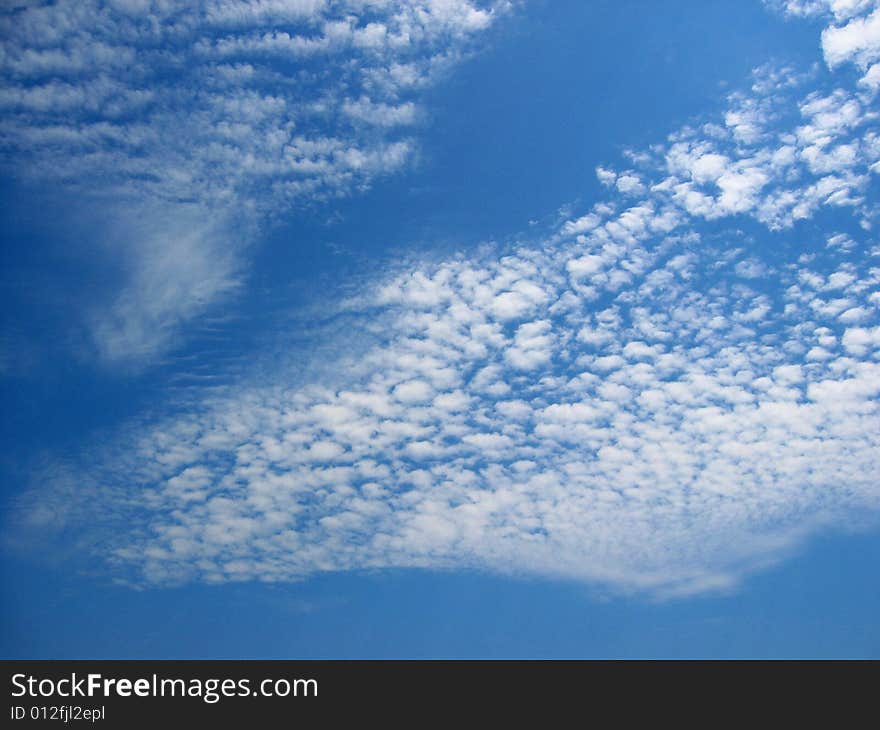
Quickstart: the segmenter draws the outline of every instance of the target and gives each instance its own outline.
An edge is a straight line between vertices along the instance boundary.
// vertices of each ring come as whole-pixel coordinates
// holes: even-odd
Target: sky
[[[3,411],[0,650],[5,658],[880,657],[880,406],[880,245],[878,239],[880,8],[875,0],[682,0],[665,9],[655,3],[443,0],[95,0],[49,3],[21,0],[0,10],[0,230],[2,234],[0,365]]]

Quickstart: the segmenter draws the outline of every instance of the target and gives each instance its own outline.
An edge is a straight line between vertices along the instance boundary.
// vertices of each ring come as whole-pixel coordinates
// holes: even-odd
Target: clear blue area
[[[136,592],[65,574],[63,568],[7,568],[2,575],[4,634],[0,652],[6,658],[696,658],[880,658],[880,585],[875,576],[880,560],[880,538],[873,536],[828,537],[815,542],[809,551],[777,568],[753,577],[732,595],[654,603],[639,599],[603,597],[574,584],[483,575],[397,571],[366,575],[325,575],[302,584],[197,586]]]

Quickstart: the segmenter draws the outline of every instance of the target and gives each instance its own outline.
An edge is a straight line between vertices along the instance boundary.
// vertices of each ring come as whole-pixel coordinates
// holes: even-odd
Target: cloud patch
[[[104,361],[145,360],[170,346],[179,327],[241,283],[248,247],[258,238],[258,230],[289,209],[361,191],[378,177],[404,170],[415,152],[421,93],[470,52],[472,37],[488,28],[507,3],[477,3],[466,0],[378,0],[278,0],[182,2],[65,1],[5,4],[0,13],[3,51],[0,55],[0,142],[8,171],[28,183],[58,187],[109,222],[106,245],[126,261],[127,279],[103,313],[91,316],[94,341]],[[146,216],[156,222],[147,233],[124,224]],[[156,297],[159,279],[168,283]],[[203,283],[192,287],[195,273]]]

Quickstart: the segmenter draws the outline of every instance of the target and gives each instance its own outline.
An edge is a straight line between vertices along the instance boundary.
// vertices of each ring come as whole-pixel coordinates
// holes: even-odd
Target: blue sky
[[[3,548],[2,652],[8,657],[693,656],[877,656],[880,434],[880,246],[876,240],[880,13],[874,0],[682,1],[674,13],[643,2],[300,1],[118,2],[21,3],[3,11],[2,246]]]

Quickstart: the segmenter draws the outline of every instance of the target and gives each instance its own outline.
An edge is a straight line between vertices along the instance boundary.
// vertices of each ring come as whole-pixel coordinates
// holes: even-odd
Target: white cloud
[[[854,18],[842,26],[831,26],[822,33],[822,45],[826,61],[832,67],[849,60],[853,60],[863,68],[880,58],[880,8],[865,17]]]
[[[0,56],[0,141],[8,170],[27,183],[58,185],[110,226],[104,238],[116,257],[126,259],[128,274],[101,313],[91,316],[95,345],[107,361],[144,360],[168,348],[184,323],[241,283],[248,252],[262,225],[282,211],[364,189],[378,176],[402,170],[417,148],[408,131],[420,118],[420,92],[470,51],[472,37],[486,28],[508,3],[432,0],[365,2],[361,0],[295,0],[115,2],[61,0],[0,9],[3,52]],[[126,229],[126,224],[148,212],[155,218],[155,234]],[[90,255],[102,256],[101,247],[91,247]]]
[[[846,328],[842,339],[842,343],[845,349],[850,353],[857,356],[865,356],[880,349],[880,327],[867,328],[857,327]]]
[[[394,396],[400,401],[406,404],[421,403],[431,400],[434,392],[430,385],[424,381],[416,380],[412,380],[397,385],[394,389]]]
[[[764,0],[767,4],[781,9],[785,13],[796,16],[829,16],[835,21],[822,32],[821,42],[826,63],[832,68],[846,62],[853,62],[865,73],[860,83],[869,88],[876,88],[878,69],[873,65],[880,57],[880,4],[875,0]]]
[[[763,69],[749,95],[732,95],[730,125],[690,126],[639,159],[639,192],[604,166],[609,199],[562,224],[542,241],[412,266],[361,292],[339,344],[315,371],[283,365],[159,421],[132,424],[130,431],[77,464],[54,465],[19,503],[19,524],[43,531],[54,528],[98,530],[115,576],[128,582],[295,580],[318,572],[398,567],[466,567],[557,576],[667,596],[729,589],[747,574],[775,563],[817,530],[847,525],[880,509],[880,328],[877,302],[880,278],[863,234],[846,234],[852,245],[814,225],[791,229],[826,206],[869,223],[874,215],[862,192],[878,158],[869,146],[856,144],[871,119],[869,103],[844,88],[805,94]],[[815,145],[853,149],[834,174],[805,152]],[[747,252],[739,226],[746,215],[766,228]],[[784,236],[796,236],[798,259],[781,250],[770,266],[764,254]],[[351,341],[358,328],[376,335],[370,342]]]

